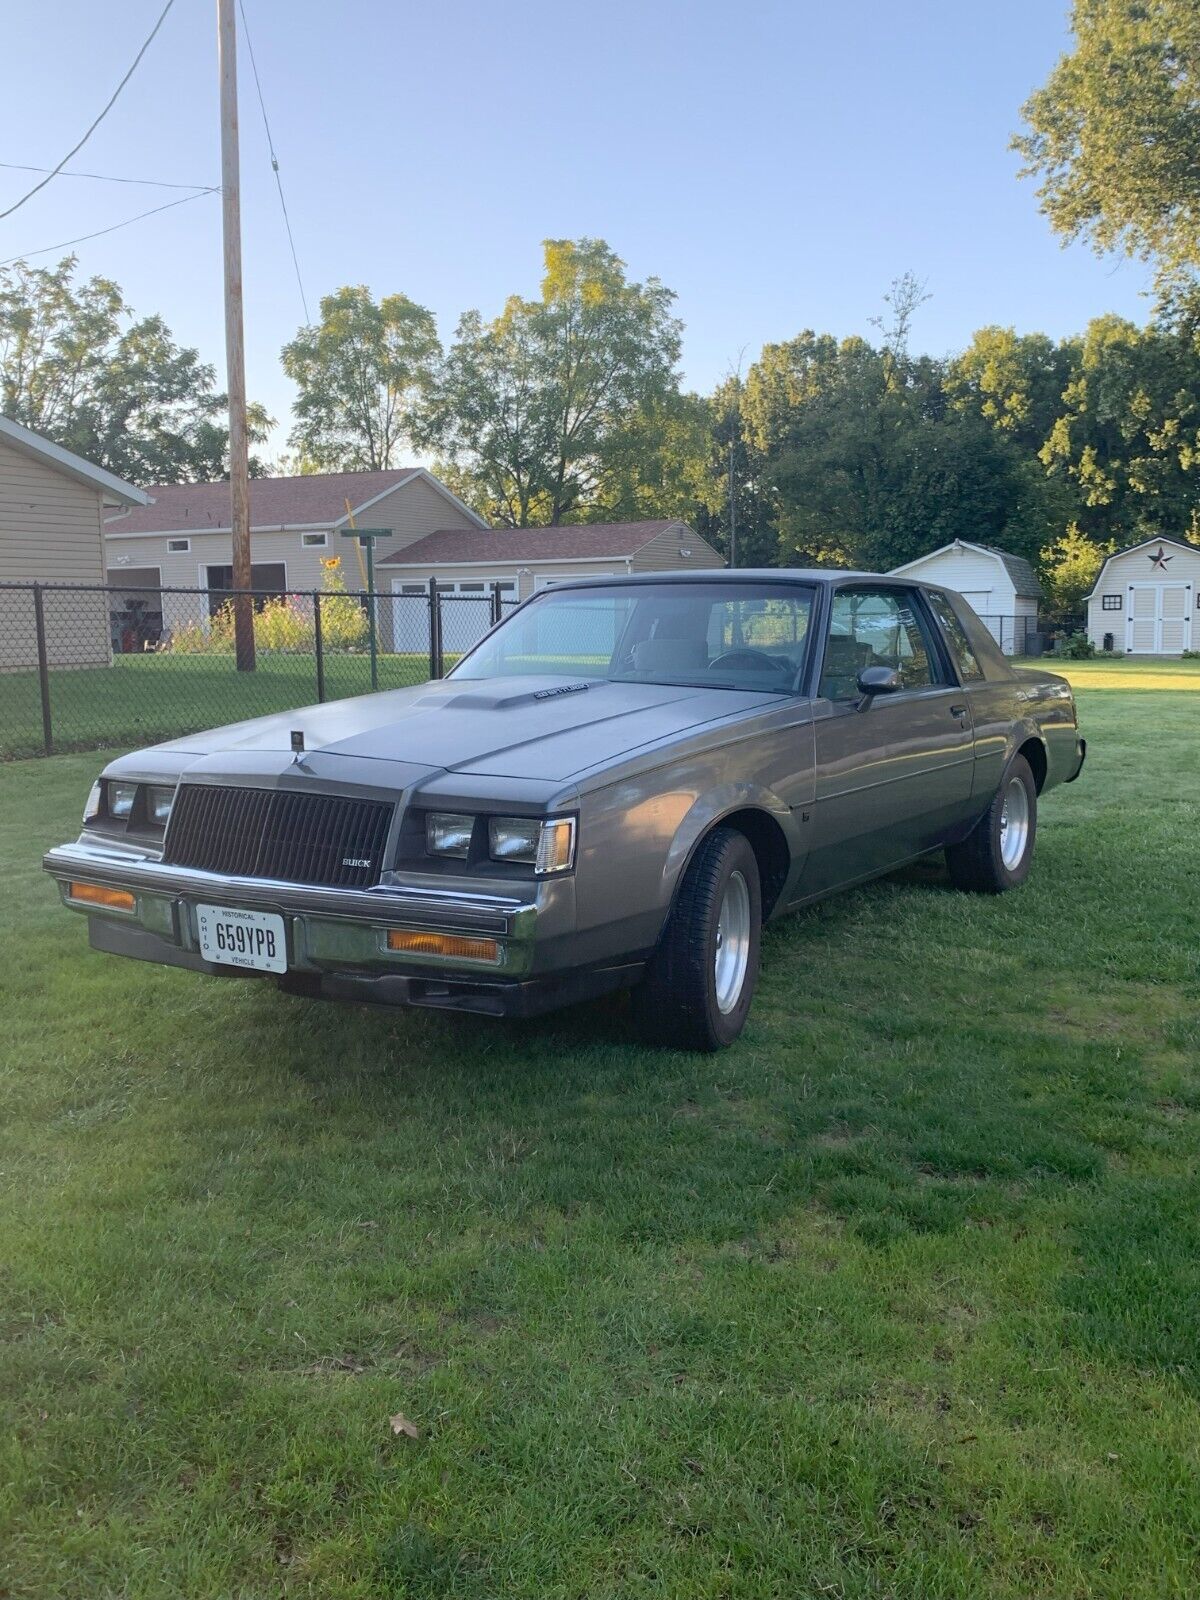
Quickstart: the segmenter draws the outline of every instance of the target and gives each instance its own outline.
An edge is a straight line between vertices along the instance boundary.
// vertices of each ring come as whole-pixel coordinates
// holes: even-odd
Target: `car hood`
[[[239,770],[246,770],[246,757],[257,751],[270,760],[291,749],[292,732],[302,731],[306,751],[481,775],[564,780],[661,740],[689,732],[707,723],[778,702],[780,697],[765,692],[550,678],[540,676],[481,681],[450,680],[314,706],[232,725],[160,747],[195,757],[237,755]]]

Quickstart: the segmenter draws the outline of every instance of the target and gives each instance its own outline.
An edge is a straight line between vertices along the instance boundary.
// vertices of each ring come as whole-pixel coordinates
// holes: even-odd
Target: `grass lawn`
[[[238,674],[232,657],[158,654],[116,656],[111,667],[53,671],[50,676],[52,728],[56,750],[86,750],[114,744],[144,744],[176,735],[316,702],[317,693],[314,657],[260,651],[255,674]],[[40,754],[43,746],[39,685],[36,672],[0,673],[0,759]],[[368,655],[328,652],[325,657],[326,698],[330,700],[370,692],[370,665]],[[428,676],[428,654],[381,654],[377,673],[381,690],[424,682]]]
[[[714,1059],[636,1049],[619,1005],[594,1005],[526,1026],[299,1003],[253,982],[211,980],[94,955],[37,870],[41,848],[72,834],[99,757],[72,756],[0,767],[0,851],[9,883],[0,918],[0,1592],[10,1597],[623,1600],[636,1595],[741,1600],[1196,1596],[1200,1579],[1200,670],[1071,663],[1091,752],[1082,781],[1047,798],[1033,879],[997,902],[956,896],[930,866],[827,903],[770,931],[758,1003],[740,1045]],[[392,1434],[395,1413],[413,1421],[419,1438]]]

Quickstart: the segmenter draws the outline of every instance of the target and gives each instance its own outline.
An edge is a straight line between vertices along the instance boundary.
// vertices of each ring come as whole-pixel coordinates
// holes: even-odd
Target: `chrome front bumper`
[[[238,878],[161,864],[158,858],[83,839],[48,851],[43,868],[57,880],[64,905],[91,918],[94,945],[116,952],[217,973],[237,970],[212,966],[200,956],[195,913],[197,903],[277,912],[285,917],[290,974],[358,974],[370,977],[425,971],[510,981],[524,978],[532,971],[539,907],[536,896],[453,890],[386,881],[368,890],[330,888],[260,879]],[[498,960],[389,950],[388,929],[485,936],[496,941]],[[135,896],[130,912],[82,904],[69,898],[68,886],[72,881],[126,890]]]

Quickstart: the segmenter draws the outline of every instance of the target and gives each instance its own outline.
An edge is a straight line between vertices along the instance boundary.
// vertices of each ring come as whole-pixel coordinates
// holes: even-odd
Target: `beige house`
[[[425,469],[409,467],[389,470],[258,478],[249,483],[253,587],[272,593],[322,588],[326,573],[321,562],[339,557],[342,577],[350,590],[366,587],[357,541],[341,536],[351,526],[391,529],[391,537],[378,546],[378,552],[403,549],[439,528],[481,529],[487,525]],[[109,518],[104,529],[110,578],[133,599],[175,588],[199,591],[192,595],[165,595],[161,600],[163,631],[207,615],[233,585],[230,490],[227,482],[155,486],[148,490],[149,504]]]
[[[1092,593],[1087,599],[1087,634],[1098,651],[1141,656],[1178,656],[1185,650],[1200,648],[1200,546],[1168,537],[1157,536],[1110,555],[1103,564]]]
[[[107,581],[103,531],[105,515],[114,507],[144,507],[147,496],[103,469],[6,418],[0,416],[0,584],[101,585]],[[42,596],[47,660],[51,666],[108,665],[111,656],[108,611],[104,594],[50,589]],[[35,611],[31,592],[24,589],[0,589],[0,669],[25,668],[37,663]]]
[[[629,573],[722,568],[726,562],[717,550],[680,520],[663,520],[522,529],[442,529],[382,557],[377,583],[380,591],[396,597],[390,607],[397,644],[416,631],[415,612],[433,577],[444,595],[464,602],[472,598],[481,603],[443,606],[443,646],[449,652],[467,648],[486,628],[483,599],[499,584],[503,603],[513,603],[566,578],[619,576]]]

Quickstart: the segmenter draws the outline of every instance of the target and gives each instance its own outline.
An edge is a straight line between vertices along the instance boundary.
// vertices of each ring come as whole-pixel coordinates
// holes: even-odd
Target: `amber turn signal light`
[[[71,882],[68,886],[68,898],[74,902],[106,908],[132,912],[135,908],[135,896],[129,891],[91,884]]]
[[[466,959],[497,964],[500,958],[499,943],[493,939],[408,929],[389,929],[387,935],[387,948],[392,951]]]

